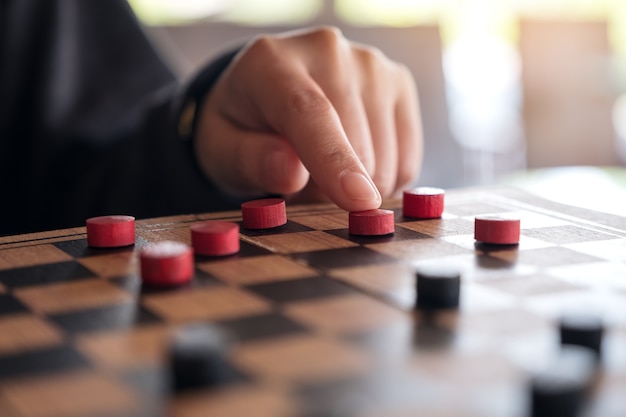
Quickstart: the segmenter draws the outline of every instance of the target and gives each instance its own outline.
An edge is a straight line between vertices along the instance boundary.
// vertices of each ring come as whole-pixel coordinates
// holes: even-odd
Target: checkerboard
[[[190,285],[172,289],[144,288],[138,273],[138,250],[153,241],[172,240],[190,243],[189,224],[204,219],[241,220],[239,212],[200,214],[138,221],[136,246],[117,250],[88,248],[84,227],[0,239],[0,417],[260,416],[321,416],[371,417],[384,416],[492,417],[528,415],[528,376],[541,367],[558,346],[557,319],[566,311],[591,309],[603,315],[607,324],[601,370],[586,415],[608,417],[626,414],[626,218],[559,205],[511,188],[480,188],[448,191],[442,219],[414,220],[402,217],[399,200],[384,205],[396,212],[396,233],[381,237],[359,237],[348,234],[348,214],[332,205],[288,206],[288,223],[280,228],[260,231],[241,230],[241,253],[225,258],[196,257],[195,277]],[[167,346],[172,335],[181,325],[208,322],[231,332],[238,339],[227,359],[238,377],[223,387],[173,394],[168,387]],[[454,266],[462,272],[461,309],[427,314],[414,310],[414,269],[426,265]],[[520,215],[522,231],[519,246],[491,246],[474,243],[473,217],[482,214],[505,214],[513,212]]]

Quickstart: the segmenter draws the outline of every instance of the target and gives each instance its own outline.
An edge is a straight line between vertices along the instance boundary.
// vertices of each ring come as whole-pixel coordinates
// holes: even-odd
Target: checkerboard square
[[[292,217],[293,221],[316,230],[324,230],[343,229],[348,228],[348,213],[344,211],[333,211],[335,212],[321,213],[314,215],[296,216]]]
[[[214,287],[167,293],[146,295],[143,299],[143,304],[168,322],[175,323],[204,320],[222,320],[266,313],[270,310],[270,304],[256,296],[240,289],[228,287]]]
[[[171,416],[222,416],[226,417],[237,416],[272,417],[291,417],[299,415],[300,406],[290,394],[283,389],[271,388],[264,386],[236,385],[220,389],[219,393],[203,391],[173,398],[170,406]]]
[[[400,223],[401,227],[414,231],[427,236],[434,237],[465,235],[473,235],[474,231],[474,224],[470,220],[459,218],[453,219],[434,219],[414,221]]]
[[[97,256],[89,256],[77,259],[79,263],[95,273],[98,277],[107,278],[120,277],[135,274],[137,274],[139,270],[138,259],[134,251],[117,251],[119,252],[109,253]]]
[[[345,282],[352,286],[360,289],[367,293],[372,294],[378,297],[382,297],[400,306],[413,305],[415,302],[415,272],[413,267],[403,263],[362,266],[347,268],[336,269],[329,271],[329,275],[334,278]]]
[[[276,234],[285,234],[312,231],[313,229],[304,225],[288,220],[286,224],[282,226],[277,227],[268,229],[247,229],[241,226],[240,231],[241,234],[247,236],[262,236]]]
[[[491,203],[482,203],[471,201],[466,201],[459,203],[447,203],[445,207],[445,212],[460,216],[473,216],[487,214],[516,211],[513,209],[509,209],[509,208]]]
[[[563,226],[538,228],[534,229],[526,229],[522,231],[522,235],[556,244],[568,244],[573,243],[597,241],[614,239],[618,239],[620,236],[608,234],[585,228],[573,225],[567,225]]]
[[[285,314],[292,319],[305,324],[323,333],[349,333],[373,329],[396,322],[408,321],[410,317],[400,310],[361,294],[352,294],[330,298],[290,303],[285,308]]]
[[[361,245],[364,245],[376,243],[381,243],[395,241],[412,240],[429,238],[428,236],[408,229],[398,225],[396,225],[394,234],[392,234],[381,236],[367,236],[353,235],[349,233],[349,229],[339,229],[326,231],[326,233],[336,236],[342,239],[357,243]]]
[[[67,240],[53,243],[53,245],[69,255],[73,258],[79,258],[87,256],[94,256],[127,252],[131,253],[138,248],[144,246],[148,243],[140,238],[136,238],[136,244],[134,245],[117,248],[93,248],[88,246],[86,237],[81,239]]]
[[[20,416],[40,417],[57,416],[72,417],[95,416],[138,416],[141,400],[136,392],[112,377],[87,371],[79,371],[69,373],[15,381],[0,387],[0,395],[6,398],[12,408],[18,411]]]
[[[131,295],[119,287],[105,280],[96,278],[77,281],[63,282],[41,286],[34,286],[19,288],[14,291],[15,296],[34,311],[42,313],[57,313],[94,307],[103,306],[133,301]]]
[[[82,265],[74,261],[62,262],[32,266],[0,271],[0,282],[10,288],[16,288],[60,282],[86,279],[95,277],[94,273]]]
[[[301,324],[293,321],[281,314],[275,313],[266,313],[247,317],[223,320],[216,323],[219,327],[223,328],[235,337],[236,341],[240,343],[254,342],[266,339],[274,339],[303,334],[309,330]]]
[[[57,372],[65,372],[70,370],[83,369],[90,367],[90,362],[72,347],[64,345],[41,349],[0,356],[0,381],[18,377],[34,375],[49,374]]]
[[[550,247],[546,248],[536,249],[521,251],[514,250],[494,252],[489,255],[510,262],[531,265],[539,267],[547,267],[563,265],[588,263],[601,261],[600,259],[592,256],[583,254],[563,247]]]
[[[19,300],[10,294],[0,294],[0,317],[13,314],[27,312],[28,308]]]
[[[235,349],[233,361],[240,369],[270,381],[280,382],[301,382],[330,379],[363,373],[368,370],[371,363],[369,356],[359,350],[334,340],[312,336],[305,335],[257,342],[242,345]]]
[[[373,244],[366,246],[371,250],[406,261],[414,261],[433,258],[473,253],[473,251],[441,240],[425,239],[415,240],[392,242],[381,244]]]
[[[72,334],[77,333],[114,330],[121,330],[148,324],[161,322],[160,318],[144,308],[133,303],[125,303],[110,306],[91,308],[74,311],[52,314],[48,318],[65,331]]]
[[[227,256],[209,256],[195,255],[195,259],[197,263],[217,262],[227,260],[238,259],[243,258],[260,256],[273,254],[273,252],[265,248],[248,242],[240,239],[240,251],[235,254]]]
[[[281,303],[295,301],[330,297],[354,292],[354,290],[342,283],[332,279],[322,276],[316,277],[254,285],[245,287],[250,291],[270,300]]]
[[[5,249],[0,250],[0,271],[3,270],[29,267],[37,265],[42,265],[58,263],[65,261],[70,261],[72,257],[51,244],[42,244],[44,245],[28,246]]]
[[[367,265],[385,263],[397,262],[397,259],[361,246],[348,248],[325,250],[292,254],[292,258],[324,271],[335,268],[350,267],[360,265]]]
[[[283,235],[269,235],[253,237],[250,238],[254,243],[269,249],[273,252],[286,254],[291,253],[306,252],[320,250],[351,247],[357,246],[357,244],[346,239],[329,234],[322,231],[311,231],[309,232],[300,232]]]
[[[317,272],[306,266],[296,262],[286,256],[274,255],[245,258],[231,258],[221,261],[196,264],[198,269],[205,272],[218,279],[230,284],[244,285],[293,279],[317,275]]]
[[[61,345],[64,341],[63,334],[56,328],[42,318],[29,314],[13,314],[15,315],[0,316],[0,349],[0,355],[12,354],[57,346]]]
[[[120,331],[87,333],[78,335],[76,341],[79,350],[94,363],[104,368],[120,370],[139,369],[160,366],[166,361],[166,348],[173,332],[171,328],[157,324],[155,325],[146,325],[139,328],[125,329]]]

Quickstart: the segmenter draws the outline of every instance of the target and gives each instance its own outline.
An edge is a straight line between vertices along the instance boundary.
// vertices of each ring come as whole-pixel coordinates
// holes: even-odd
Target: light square
[[[14,295],[33,310],[45,313],[58,313],[86,308],[90,308],[132,301],[132,296],[121,288],[107,281],[99,279],[83,280],[23,288],[15,290]]]
[[[297,263],[283,256],[277,255],[270,255],[266,256],[229,259],[220,261],[200,263],[197,265],[198,269],[228,283],[238,285],[244,285],[285,280],[306,277],[315,276],[316,272],[307,266]]]
[[[30,246],[0,250],[0,270],[55,263],[72,260],[71,256],[61,250],[50,244],[44,245]]]
[[[169,322],[176,323],[203,320],[216,320],[240,317],[268,312],[270,308],[269,303],[249,293],[239,289],[227,287],[212,287],[176,292],[148,295],[144,297],[143,305]]]

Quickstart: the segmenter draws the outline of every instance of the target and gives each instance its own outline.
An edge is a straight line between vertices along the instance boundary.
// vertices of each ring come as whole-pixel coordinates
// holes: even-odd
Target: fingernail
[[[374,185],[366,176],[359,172],[353,171],[346,171],[341,175],[340,182],[345,194],[351,199],[357,201],[376,201],[380,202],[381,198],[378,191]]]
[[[287,154],[283,151],[277,150],[273,150],[266,156],[265,163],[265,172],[273,186],[281,185],[285,180],[288,170],[288,159]]]

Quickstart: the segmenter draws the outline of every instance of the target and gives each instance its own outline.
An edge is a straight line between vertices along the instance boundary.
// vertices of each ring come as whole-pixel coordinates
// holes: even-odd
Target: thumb
[[[219,140],[197,141],[198,146],[196,150],[201,164],[208,175],[222,190],[234,196],[243,197],[269,193],[276,194],[291,194],[299,191],[304,188],[309,179],[309,174],[299,158],[292,145],[285,139],[273,134],[241,129],[226,122],[224,123],[214,123],[213,128],[219,127]]]

